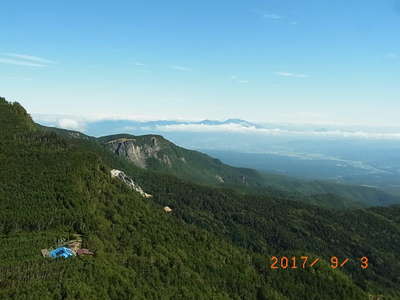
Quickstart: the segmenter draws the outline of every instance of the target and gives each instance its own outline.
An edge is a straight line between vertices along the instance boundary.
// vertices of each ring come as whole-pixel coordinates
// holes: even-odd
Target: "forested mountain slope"
[[[136,166],[147,169],[168,173],[183,178],[207,184],[232,185],[239,185],[251,187],[261,187],[263,184],[263,179],[258,172],[250,169],[236,168],[224,164],[218,160],[200,152],[185,149],[176,145],[160,136],[156,135],[133,136],[133,135],[122,134],[120,135],[108,136],[97,139],[116,154],[131,161]]]
[[[332,208],[349,208],[386,205],[400,203],[400,198],[389,194],[377,189],[368,187],[347,185],[320,181],[309,181],[292,178],[286,176],[263,173],[250,169],[234,167],[224,164],[220,161],[200,152],[185,149],[176,145],[160,136],[153,135],[136,136],[125,134],[101,137],[97,139],[115,154],[128,160],[138,167],[174,175],[182,179],[198,183],[221,187],[232,188],[254,194],[268,194],[275,190],[293,194],[293,199]]]
[[[148,201],[129,189],[121,182],[111,177],[106,155],[102,148],[81,139],[66,138],[51,132],[43,131],[33,123],[20,104],[9,104],[0,98],[0,125],[2,129],[0,143],[0,246],[0,299],[136,299],[179,298],[183,299],[198,298],[207,299],[254,298],[259,293],[280,295],[273,289],[268,289],[264,279],[252,263],[246,251],[217,238],[213,235],[165,214],[160,206]],[[95,257],[76,257],[66,260],[52,260],[41,257],[40,250],[55,245],[57,239],[68,238],[73,233],[82,234],[84,246],[95,252]]]
[[[0,98],[0,249],[0,299],[367,299],[369,295],[383,294],[386,299],[399,299],[400,265],[396,257],[400,248],[399,207],[384,207],[364,210],[334,211],[289,200],[286,194],[278,192],[265,196],[246,195],[227,189],[217,189],[185,182],[175,177],[139,168],[115,156],[93,139],[76,138],[68,134],[63,135],[38,127],[19,104],[11,104]],[[76,233],[82,235],[84,246],[92,250],[96,255],[52,260],[41,256],[40,249],[54,246],[60,238],[67,238]],[[307,255],[321,258],[321,262],[314,267],[282,270],[270,269],[271,256],[294,256]],[[111,168],[122,170],[153,197],[144,198],[110,175]],[[329,267],[329,256],[348,257],[354,262],[335,270]],[[362,256],[369,256],[370,268],[363,270],[355,263]],[[174,210],[168,215],[162,209],[166,204]]]

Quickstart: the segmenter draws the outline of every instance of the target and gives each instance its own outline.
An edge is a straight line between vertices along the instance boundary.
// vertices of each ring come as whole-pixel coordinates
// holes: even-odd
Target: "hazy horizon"
[[[239,139],[242,135],[265,136],[307,137],[318,138],[357,139],[388,140],[400,140],[400,127],[371,126],[321,123],[321,124],[278,122],[267,122],[261,123],[240,119],[227,119],[219,120],[201,119],[197,120],[181,119],[161,119],[141,118],[133,116],[122,116],[115,115],[112,117],[101,115],[84,116],[60,115],[53,115],[33,114],[32,116],[35,121],[42,125],[80,131],[93,136],[101,136],[122,133],[127,133],[136,135],[151,134],[185,133],[225,134],[223,133],[237,134]]]

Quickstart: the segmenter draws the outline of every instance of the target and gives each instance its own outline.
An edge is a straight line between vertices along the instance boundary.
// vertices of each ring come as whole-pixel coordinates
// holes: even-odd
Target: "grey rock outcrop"
[[[122,138],[114,140],[107,142],[107,146],[116,154],[126,158],[132,162],[137,166],[141,168],[146,168],[147,166],[146,161],[150,158],[154,158],[163,162],[167,165],[171,167],[171,162],[168,156],[164,154],[160,158],[159,152],[161,148],[158,141],[156,137],[152,137],[150,143],[143,144],[141,145],[137,143],[136,139],[132,138],[130,139],[126,138]]]
[[[113,178],[117,178],[124,182],[128,187],[142,195],[144,198],[148,198],[152,197],[152,195],[145,192],[144,192],[142,188],[138,185],[128,176],[122,171],[116,169],[112,169],[114,170],[111,170],[111,175]]]

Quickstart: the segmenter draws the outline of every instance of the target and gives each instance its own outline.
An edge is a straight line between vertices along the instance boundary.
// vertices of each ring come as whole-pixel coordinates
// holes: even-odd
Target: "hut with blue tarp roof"
[[[64,247],[59,247],[61,248],[57,248],[51,251],[50,250],[49,256],[52,258],[60,258],[58,257],[68,258],[74,256],[74,254],[72,250],[68,248]]]

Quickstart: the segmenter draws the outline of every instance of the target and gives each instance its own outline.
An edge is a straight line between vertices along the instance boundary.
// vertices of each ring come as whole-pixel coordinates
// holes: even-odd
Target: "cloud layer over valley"
[[[88,134],[99,135],[99,131],[104,130],[100,135],[110,134],[110,129],[113,133],[122,132],[135,134],[141,132],[157,133],[161,134],[170,132],[215,133],[246,134],[245,135],[300,137],[329,138],[391,140],[400,140],[400,128],[391,128],[387,127],[371,128],[358,126],[348,126],[328,125],[324,126],[301,124],[281,124],[271,123],[259,124],[237,119],[231,119],[224,121],[214,121],[210,120],[196,121],[156,120],[144,120],[143,118],[111,117],[82,117],[55,115],[51,116],[38,114],[33,116],[36,121],[44,125],[58,127],[66,129],[83,131]],[[92,129],[97,127],[96,133],[92,132]]]

